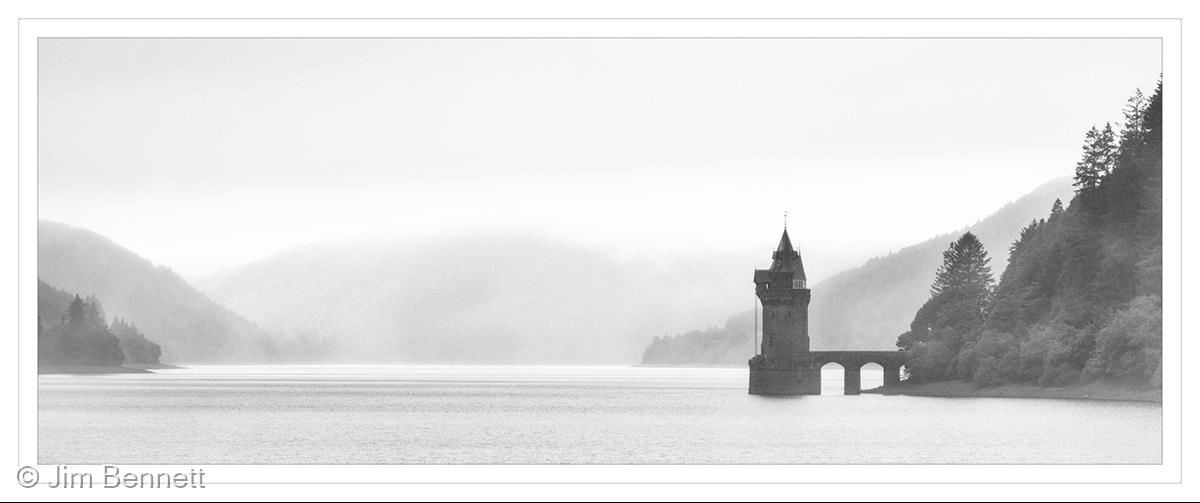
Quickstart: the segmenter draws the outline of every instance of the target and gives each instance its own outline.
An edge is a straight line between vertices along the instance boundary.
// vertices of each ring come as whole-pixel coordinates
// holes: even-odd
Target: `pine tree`
[[[974,234],[966,232],[943,253],[944,262],[937,272],[931,290],[931,298],[919,309],[910,326],[910,330],[899,337],[896,346],[911,353],[908,366],[911,377],[920,380],[937,380],[957,377],[954,359],[964,345],[978,334],[986,318],[986,309],[991,297],[993,279],[986,250]]]
[[[1091,191],[1099,185],[1100,181],[1110,170],[1109,161],[1105,153],[1103,134],[1093,126],[1085,135],[1085,142],[1082,148],[1084,152],[1081,159],[1076,164],[1074,180],[1074,186],[1078,187],[1077,191],[1081,193]]]
[[[1100,165],[1103,166],[1102,172],[1102,176],[1106,176],[1112,172],[1118,161],[1118,146],[1116,142],[1116,135],[1110,122],[1106,122],[1104,129],[1100,131],[1095,147]]]
[[[1052,206],[1050,214],[1051,219],[1061,215],[1064,211],[1063,205],[1061,199],[1056,199]]]
[[[83,323],[85,319],[85,307],[84,303],[80,297],[76,295],[70,304],[67,311],[66,317],[66,321],[73,325],[79,325]]]
[[[988,255],[979,239],[972,232],[966,232],[943,253],[944,262],[937,272],[931,290],[933,297],[953,292],[958,292],[977,297],[982,305],[986,303],[993,281]]]
[[[1126,121],[1121,132],[1121,142],[1123,146],[1128,147],[1140,144],[1144,135],[1144,121],[1148,102],[1140,89],[1136,89],[1134,95],[1128,99],[1124,108],[1123,113]],[[1126,152],[1132,154],[1136,152]]]

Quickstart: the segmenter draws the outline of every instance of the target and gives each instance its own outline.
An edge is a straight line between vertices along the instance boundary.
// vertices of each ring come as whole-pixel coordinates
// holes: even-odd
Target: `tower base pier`
[[[778,363],[770,365],[759,356],[750,361],[749,394],[758,395],[821,395],[821,376],[820,367],[809,361]]]

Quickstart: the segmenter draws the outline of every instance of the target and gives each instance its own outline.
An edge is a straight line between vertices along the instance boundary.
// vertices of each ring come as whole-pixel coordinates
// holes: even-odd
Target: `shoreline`
[[[49,364],[47,365],[39,365],[38,370],[39,375],[55,374],[76,375],[128,374],[141,373],[152,373],[150,370],[131,368],[120,366],[78,365],[71,365]]]
[[[38,364],[38,375],[93,375],[116,374],[152,374],[153,370],[176,369],[186,368],[167,364],[131,364],[119,366],[84,365],[58,364]]]
[[[1162,403],[1162,390],[1158,389],[1125,386],[1118,384],[1098,382],[1060,387],[1041,387],[1033,385],[1004,385],[992,387],[978,387],[974,384],[962,381],[945,381],[928,383],[884,386],[861,391],[865,394],[897,395],[950,398],[1012,398],[1037,399],[1125,401],[1129,402]]]
[[[156,370],[179,369],[185,369],[185,367],[175,365],[158,363],[159,364],[130,364],[122,365],[123,368],[126,368],[138,370]]]

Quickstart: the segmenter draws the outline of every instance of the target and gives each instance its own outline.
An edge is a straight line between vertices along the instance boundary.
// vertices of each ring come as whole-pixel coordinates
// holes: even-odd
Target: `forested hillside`
[[[994,213],[963,229],[931,238],[887,255],[871,259],[860,267],[839,273],[815,285],[810,308],[810,329],[814,350],[886,350],[894,347],[895,334],[905,329],[913,314],[921,305],[931,277],[941,263],[941,253],[946,244],[964,231],[971,231],[986,246],[993,248],[1005,246],[1016,238],[1023,226],[1032,219],[1044,216],[1046,210],[1056,199],[1069,197],[1071,190],[1070,176],[1065,176],[1046,183],[1000,208]],[[1003,256],[991,260],[991,266],[998,271],[1004,266]]]
[[[158,364],[162,348],[145,337],[136,326],[119,318],[109,324],[99,301],[92,297],[84,299],[53,287],[39,279],[38,328],[38,364],[117,366],[125,363],[146,364]]]
[[[656,337],[644,351],[642,359],[643,364],[668,365],[678,365],[699,364],[703,365],[724,364],[744,364],[754,353],[754,326],[753,313],[748,311],[729,318],[723,326],[691,331],[683,334]]]
[[[53,222],[38,221],[38,277],[50,285],[86,296],[102,299],[110,315],[125,320],[133,320],[163,346],[163,360],[170,363],[263,361],[273,358],[274,349],[267,333],[242,317],[209,299],[169,269],[159,266],[104,237],[90,231]],[[39,292],[39,308],[63,301],[44,300]]]
[[[1074,174],[1076,192],[1068,207],[1056,203],[1046,217],[1032,221],[1006,251],[1009,263],[995,284],[985,267],[987,252],[969,233],[952,244],[937,275],[930,298],[914,317],[909,330],[900,336],[897,345],[911,353],[909,371],[916,382],[961,379],[984,385],[1015,383],[1062,385],[1092,379],[1108,379],[1160,387],[1162,381],[1162,97],[1161,83],[1150,98],[1136,93],[1125,106],[1125,121],[1118,133],[1111,124],[1089,130]]]

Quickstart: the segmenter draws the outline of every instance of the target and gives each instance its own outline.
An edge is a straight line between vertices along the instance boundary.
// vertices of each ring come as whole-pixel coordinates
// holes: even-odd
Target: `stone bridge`
[[[849,396],[861,393],[861,368],[868,363],[874,363],[883,366],[884,386],[897,385],[900,381],[900,369],[904,362],[904,353],[896,351],[812,351],[808,353],[814,360],[815,365],[818,369],[829,363],[837,363],[843,367],[845,374],[844,393]]]

